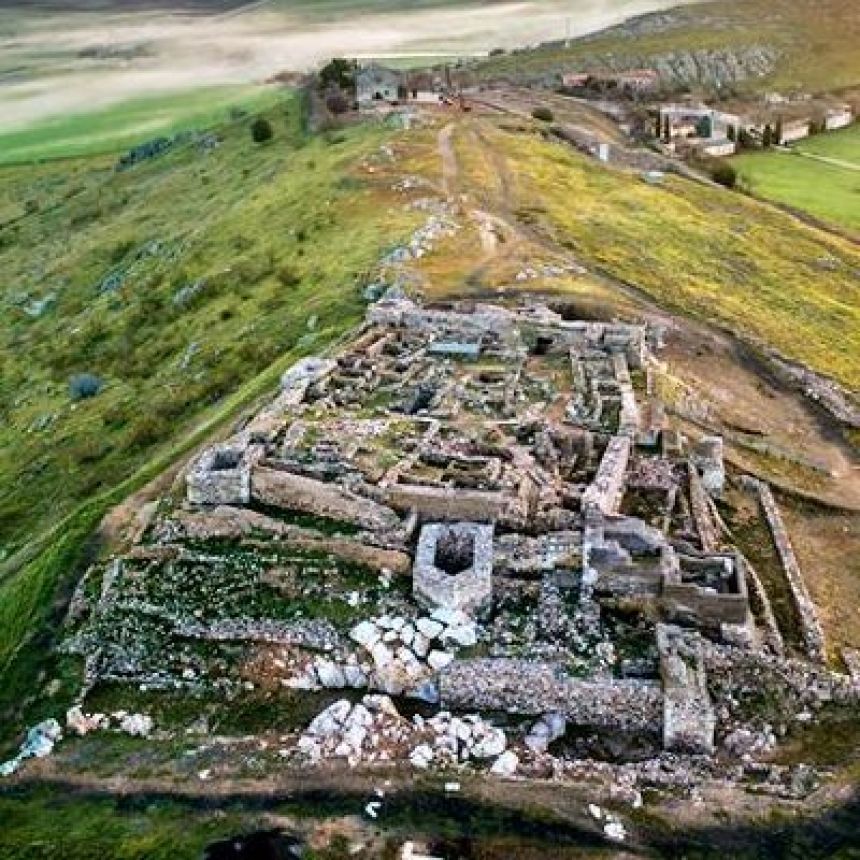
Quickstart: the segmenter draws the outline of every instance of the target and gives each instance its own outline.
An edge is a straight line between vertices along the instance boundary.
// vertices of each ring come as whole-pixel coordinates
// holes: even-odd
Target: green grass
[[[742,155],[733,160],[742,178],[754,194],[809,213],[817,218],[860,232],[860,171],[821,162],[798,155],[784,152],[755,152]],[[860,153],[860,130],[855,137],[833,147],[834,152],[829,152],[824,135],[809,144],[804,150],[825,156],[850,160],[852,145],[855,159]]]
[[[0,165],[116,152],[148,139],[194,129],[203,129],[224,123],[231,109],[246,111],[266,109],[284,95],[277,87],[244,86],[240,87],[209,87],[163,96],[152,96],[124,101],[92,113],[64,116],[32,124],[19,130],[0,132]]]
[[[316,137],[306,135],[300,101],[290,96],[266,110],[276,132],[273,142],[261,147],[252,143],[247,121],[220,126],[221,146],[207,153],[190,144],[119,174],[113,170],[114,157],[92,157],[31,167],[0,167],[0,265],[4,274],[0,295],[0,548],[0,709],[4,729],[15,730],[8,708],[35,703],[34,715],[56,712],[56,703],[40,701],[32,680],[41,668],[57,621],[55,602],[86,560],[87,540],[107,510],[156,476],[253,401],[275,388],[280,374],[296,357],[320,350],[362,317],[361,286],[383,252],[417,224],[420,216],[388,206],[384,181],[368,179],[356,168],[393,134],[384,127],[367,125]],[[79,372],[95,373],[106,382],[98,397],[74,403],[69,396],[68,377]],[[33,300],[51,298],[39,314],[31,314]]]
[[[860,123],[855,123],[847,128],[814,136],[794,144],[793,148],[799,151],[841,160],[855,164],[860,170]]]
[[[33,858],[64,860],[97,860],[101,858],[163,860],[200,860],[208,843],[240,833],[256,825],[260,817],[244,810],[221,807],[217,809],[196,808],[190,804],[163,799],[126,800],[122,798],[83,797],[49,788],[0,794],[0,819],[3,823],[0,839],[0,855],[6,860],[29,860]]]

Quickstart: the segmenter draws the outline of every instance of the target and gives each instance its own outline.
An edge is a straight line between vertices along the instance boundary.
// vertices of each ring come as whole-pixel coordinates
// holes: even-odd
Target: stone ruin
[[[417,699],[450,712],[507,713],[513,720],[568,727],[552,734],[555,750],[573,742],[571,732],[587,732],[592,744],[608,737],[684,754],[710,755],[738,725],[737,692],[765,677],[797,699],[806,686],[828,701],[857,695],[857,682],[823,668],[823,636],[769,491],[752,482],[780,545],[807,634],[807,653],[788,655],[764,587],[725,529],[716,504],[727,483],[720,438],[687,441],[669,425],[649,379],[658,338],[643,325],[565,320],[543,304],[423,304],[394,291],[372,306],[352,342],[332,357],[303,359],[283,376],[281,393],[236,436],[203,452],[187,470],[185,502],[161,514],[138,547],[104,571],[100,588],[85,587],[74,605],[68,649],[85,657],[89,684],[111,681],[157,689],[232,690],[245,683],[227,646],[246,648],[245,670],[263,660],[289,690],[357,689]],[[307,749],[361,751],[339,736],[332,744],[308,737]],[[410,761],[439,761],[422,744]]]
[[[418,543],[413,571],[413,592],[417,602],[431,608],[443,608],[464,611],[472,615],[488,607],[492,594],[492,554],[493,526],[471,523],[451,524],[430,524],[423,526]]]

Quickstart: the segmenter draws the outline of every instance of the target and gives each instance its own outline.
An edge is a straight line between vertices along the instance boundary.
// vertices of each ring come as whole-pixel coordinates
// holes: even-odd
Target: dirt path
[[[457,189],[458,168],[456,155],[453,144],[453,136],[455,129],[455,123],[449,123],[440,130],[437,139],[442,168],[442,189],[445,196],[450,200],[454,199]]]

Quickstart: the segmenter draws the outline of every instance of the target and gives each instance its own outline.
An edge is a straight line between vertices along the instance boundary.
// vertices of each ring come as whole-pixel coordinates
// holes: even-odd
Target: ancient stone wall
[[[504,711],[521,715],[538,715],[550,712],[563,713],[572,724],[625,732],[660,733],[662,725],[663,697],[658,683],[635,680],[584,680],[567,676],[559,665],[519,659],[487,659],[457,660],[442,672],[440,680],[441,701],[444,707],[468,710]]]
[[[716,716],[707,686],[703,656],[700,641],[697,635],[669,625],[658,625],[657,637],[664,697],[663,724],[663,741],[665,749],[674,751],[710,754],[714,752],[714,738],[716,723]]]
[[[394,511],[336,485],[301,476],[290,472],[261,466],[254,467],[251,479],[251,496],[253,500],[286,510],[297,511],[320,517],[348,523],[371,530],[384,531],[398,528],[399,520]]]
[[[681,565],[675,565],[664,581],[663,598],[665,603],[676,610],[694,614],[706,625],[734,624],[739,626],[747,622],[749,614],[749,603],[743,558],[737,554],[731,556],[714,556],[702,558],[689,558],[686,563],[700,569],[716,566],[717,570],[725,568],[732,574],[726,591],[720,591],[692,582],[683,582]]]
[[[765,482],[757,481],[756,483],[762,508],[769,526],[786,575],[795,606],[800,620],[803,640],[806,652],[810,659],[823,663],[826,657],[825,651],[824,633],[813,601],[808,590],[776,502],[769,486]]]
[[[609,515],[617,513],[624,492],[626,471],[631,451],[631,438],[624,436],[615,436],[610,439],[593,482],[583,494],[582,505],[584,512],[591,508],[596,508],[604,514]]]
[[[269,535],[280,543],[302,549],[331,554],[346,561],[377,570],[386,569],[399,574],[407,574],[411,571],[412,560],[409,554],[403,551],[370,545],[345,536],[319,536],[317,532],[290,524],[249,509],[224,506],[220,506],[200,514],[184,511],[177,512],[176,521],[186,539],[255,539],[262,534]]]
[[[456,522],[460,521],[483,522],[493,522],[503,518],[509,510],[510,501],[503,493],[417,485],[397,484],[388,488],[385,494],[386,502],[396,510],[405,512],[416,510],[423,521]]]
[[[673,582],[665,582],[662,593],[663,601],[677,611],[691,612],[705,625],[734,624],[743,624],[748,619],[748,602],[745,594],[719,594],[691,583]]]
[[[720,533],[718,525],[713,516],[709,504],[710,500],[697,470],[693,464],[689,462],[688,469],[690,496],[690,508],[703,551],[708,552],[714,552],[718,548]]]

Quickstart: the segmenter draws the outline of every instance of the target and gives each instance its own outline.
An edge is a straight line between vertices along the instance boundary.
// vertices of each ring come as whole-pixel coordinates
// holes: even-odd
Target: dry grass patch
[[[493,132],[491,141],[505,153],[512,171],[520,218],[534,228],[544,230],[585,262],[637,286],[672,309],[718,323],[777,348],[781,353],[853,387],[860,376],[860,253],[851,243],[802,224],[786,215],[735,193],[701,186],[679,178],[667,178],[663,186],[655,187],[602,167],[567,148],[533,137]]]

